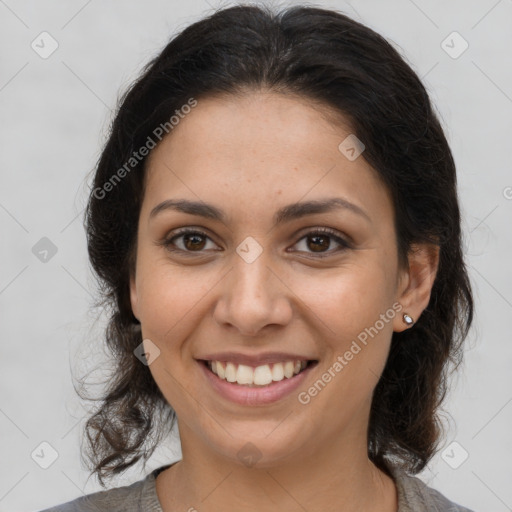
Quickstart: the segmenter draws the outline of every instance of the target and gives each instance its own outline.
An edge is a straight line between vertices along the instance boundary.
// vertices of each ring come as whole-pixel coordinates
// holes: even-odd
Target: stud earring
[[[412,317],[406,313],[403,314],[403,319],[406,324],[410,326],[414,323],[414,321]]]

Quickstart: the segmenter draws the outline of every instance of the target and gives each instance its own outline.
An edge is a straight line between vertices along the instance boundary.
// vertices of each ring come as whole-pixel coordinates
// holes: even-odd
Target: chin
[[[222,458],[238,464],[243,467],[261,469],[276,467],[288,463],[297,455],[304,456],[303,447],[307,444],[306,440],[294,438],[292,433],[285,430],[279,435],[274,423],[275,432],[269,429],[270,434],[266,434],[267,430],[254,426],[246,429],[242,436],[238,430],[238,435],[232,437],[226,434],[222,439],[210,439],[210,445],[217,454]]]

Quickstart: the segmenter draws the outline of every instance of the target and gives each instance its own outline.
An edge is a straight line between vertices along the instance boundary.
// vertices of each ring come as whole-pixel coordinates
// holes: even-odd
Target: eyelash
[[[327,235],[340,245],[342,246],[342,248],[334,251],[329,251],[322,253],[307,253],[309,254],[313,254],[315,258],[323,258],[331,256],[335,253],[341,252],[351,247],[348,242],[338,235],[338,232],[329,228],[317,228],[303,235],[294,245],[296,244],[305,238],[317,235]],[[212,240],[207,234],[197,229],[183,228],[172,233],[165,239],[161,243],[165,248],[171,252],[180,252],[188,256],[192,256],[196,253],[200,254],[203,251],[189,251],[180,249],[172,248],[175,239],[183,237],[185,235],[198,235]]]

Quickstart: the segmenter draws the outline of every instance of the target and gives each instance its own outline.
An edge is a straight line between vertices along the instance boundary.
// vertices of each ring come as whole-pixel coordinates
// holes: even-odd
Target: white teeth
[[[240,364],[238,367],[236,375],[236,380],[238,384],[252,384],[254,379],[254,373],[252,368],[251,367]]]
[[[283,364],[274,364],[272,370],[272,380],[275,381],[279,381],[283,380],[284,376],[284,371]]]
[[[294,363],[291,361],[287,362],[286,362],[284,366],[284,375],[286,378],[290,378],[293,376],[294,370]]]
[[[236,365],[230,362],[209,361],[209,367],[218,377],[231,383],[235,382],[240,385],[259,386],[264,386],[273,382],[277,382],[287,378],[291,378],[307,367],[307,361],[287,361],[283,363],[273,363],[272,365],[266,364],[254,368],[250,366],[240,364]]]
[[[237,373],[235,365],[232,363],[227,363],[226,366],[225,377],[228,382],[234,382],[236,381]]]
[[[214,369],[213,368],[213,372],[217,374],[221,379],[225,379],[226,377],[226,372],[221,362],[217,362],[216,366],[216,370]]]
[[[269,384],[273,381],[273,377],[269,365],[260,366],[255,368],[253,374],[254,372],[254,378],[253,383],[257,385],[265,385]]]

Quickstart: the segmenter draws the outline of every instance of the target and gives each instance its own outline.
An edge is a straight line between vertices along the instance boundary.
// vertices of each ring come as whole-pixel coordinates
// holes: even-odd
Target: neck
[[[340,512],[359,512],[363,510],[370,512],[396,512],[398,502],[395,484],[389,476],[377,468],[367,457],[366,441],[355,444],[353,439],[343,441],[339,436],[333,437],[325,450],[319,450],[318,446],[304,449],[284,462],[276,462],[265,467],[254,466],[248,467],[238,460],[231,460],[221,456],[203,444],[180,426],[183,459],[161,473],[157,478],[157,492],[164,512],[179,510],[209,512],[219,511],[232,512],[243,510],[247,512],[302,511],[333,510],[333,503]]]

